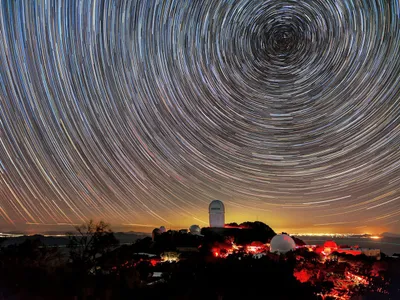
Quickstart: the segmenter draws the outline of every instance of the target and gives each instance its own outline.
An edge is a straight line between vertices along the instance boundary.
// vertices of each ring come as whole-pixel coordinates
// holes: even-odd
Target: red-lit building
[[[329,256],[331,254],[335,252],[340,253],[354,255],[359,255],[363,254],[370,257],[374,257],[378,259],[380,259],[380,255],[381,255],[380,249],[361,248],[357,246],[350,247],[346,245],[347,246],[343,246],[337,245],[333,240],[329,240],[325,242],[323,246],[315,246],[307,245],[305,246],[316,253],[321,254],[325,256]]]
[[[329,240],[324,243],[323,248],[322,254],[327,255],[328,255],[338,250],[338,246],[333,240]]]

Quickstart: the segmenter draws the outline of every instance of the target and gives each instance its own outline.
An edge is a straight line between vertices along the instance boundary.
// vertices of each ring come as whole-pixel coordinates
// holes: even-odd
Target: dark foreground
[[[314,252],[309,252],[307,248],[301,248],[282,255],[273,254],[258,246],[256,253],[248,251],[246,245],[266,245],[275,232],[266,225],[254,223],[244,236],[236,235],[228,237],[215,234],[200,236],[170,231],[162,234],[153,240],[148,237],[138,240],[131,245],[119,246],[112,233],[104,224],[100,226],[88,225],[80,235],[70,236],[69,254],[55,247],[48,247],[39,240],[28,240],[18,245],[9,245],[0,248],[0,299],[105,299],[175,299],[180,300],[205,299],[209,300],[254,299],[400,299],[400,259],[383,255],[380,261],[360,255],[356,256],[334,253],[328,257],[322,257]],[[232,253],[227,252],[233,243],[242,247]],[[260,241],[254,244],[254,238]]]

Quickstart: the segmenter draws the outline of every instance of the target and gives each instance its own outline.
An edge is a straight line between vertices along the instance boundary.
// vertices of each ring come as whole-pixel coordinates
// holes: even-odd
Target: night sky
[[[109,221],[114,228],[147,231],[161,225],[171,228],[208,224],[208,204],[213,198],[225,201],[227,222],[263,221],[275,229],[296,232],[400,232],[400,5],[398,0],[249,0],[237,0],[49,1],[3,0],[0,6],[0,230],[63,230],[66,224],[80,224],[91,218]]]

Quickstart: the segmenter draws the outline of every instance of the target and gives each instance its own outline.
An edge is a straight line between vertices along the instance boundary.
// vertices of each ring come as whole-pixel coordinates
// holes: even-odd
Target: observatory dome
[[[191,225],[189,229],[189,232],[194,235],[200,235],[201,230],[199,226],[200,225]]]
[[[324,248],[329,248],[336,249],[338,248],[337,244],[333,241],[331,240],[329,240],[324,243]]]
[[[223,202],[219,200],[214,200],[210,203],[209,208],[209,217],[210,227],[212,227],[223,228],[225,224],[225,208]]]
[[[212,210],[216,210],[220,211],[224,213],[225,212],[225,208],[223,202],[219,200],[214,200],[210,203],[209,208],[210,213]]]
[[[289,235],[285,234],[278,234],[273,237],[270,243],[270,251],[273,252],[278,252],[279,254],[283,254],[293,250],[297,247],[294,241]]]
[[[329,240],[325,242],[323,248],[325,249],[322,251],[326,254],[329,254],[337,250],[338,248],[337,244],[333,241],[331,240]]]
[[[154,242],[157,235],[158,237],[161,233],[161,232],[159,228],[155,228],[152,232],[152,239]]]

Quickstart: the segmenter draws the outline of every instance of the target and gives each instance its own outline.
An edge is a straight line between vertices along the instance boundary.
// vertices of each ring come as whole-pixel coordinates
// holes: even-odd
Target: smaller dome
[[[155,228],[152,232],[152,234],[158,234],[156,235],[161,234],[161,230],[159,228]]]
[[[331,240],[329,240],[325,242],[323,248],[324,248],[323,253],[325,253],[327,255],[337,250],[338,248],[337,244],[333,241]]]
[[[166,231],[166,230],[165,226],[161,226],[159,229],[161,233],[165,233]]]
[[[196,235],[200,235],[201,230],[199,225],[191,225],[189,229],[189,232],[192,234]]]
[[[294,241],[289,235],[285,234],[278,234],[273,237],[270,243],[270,251],[272,252],[276,252],[280,254],[283,254],[293,250],[297,247]]]
[[[152,240],[155,241],[155,237],[160,235],[161,233],[160,229],[159,228],[155,228],[152,232]]]
[[[324,243],[324,248],[338,248],[337,244],[332,240],[329,240]]]

